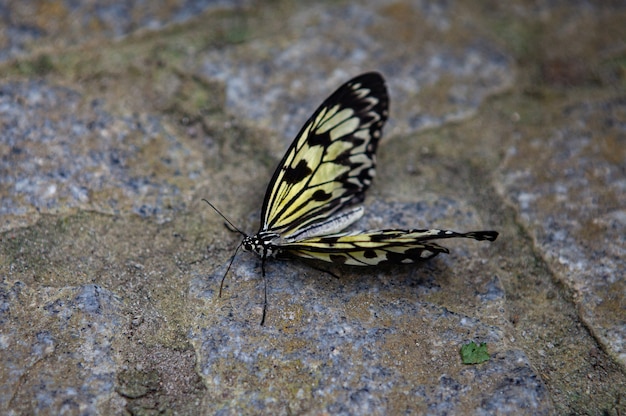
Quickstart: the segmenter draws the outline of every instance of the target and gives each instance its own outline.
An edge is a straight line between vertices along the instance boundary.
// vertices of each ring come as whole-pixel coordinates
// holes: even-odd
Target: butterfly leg
[[[262,275],[264,283],[264,302],[263,307],[262,318],[260,324],[262,326],[263,326],[265,321],[267,309],[267,282],[265,270],[265,257],[264,259],[263,257],[261,266],[262,268]]]
[[[330,275],[331,276],[337,279],[340,279],[340,276],[334,273],[330,270],[328,270],[322,267],[316,266],[318,265],[311,263],[313,262],[306,262],[307,265],[313,269]]]

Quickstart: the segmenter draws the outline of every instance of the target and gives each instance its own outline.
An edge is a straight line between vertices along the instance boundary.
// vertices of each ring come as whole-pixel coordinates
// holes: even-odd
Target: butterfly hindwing
[[[352,266],[373,266],[391,264],[407,264],[429,259],[440,253],[449,253],[448,249],[430,241],[434,239],[455,238],[469,238],[492,241],[496,239],[498,232],[484,231],[464,233],[458,233],[451,231],[434,229],[428,230],[405,230],[389,229],[383,230],[335,234],[309,238],[296,242],[284,245],[285,253],[305,258]]]
[[[279,164],[269,184],[263,204],[260,231],[272,231],[284,238],[325,220],[349,206],[362,201],[375,173],[376,162],[375,154],[383,125],[387,119],[388,107],[388,96],[383,78],[377,73],[366,73],[347,82],[328,98],[323,103],[305,124]]]

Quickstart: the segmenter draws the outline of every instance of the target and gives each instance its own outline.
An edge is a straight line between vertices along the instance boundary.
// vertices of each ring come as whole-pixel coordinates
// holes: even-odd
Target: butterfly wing
[[[282,246],[284,252],[290,255],[333,263],[355,266],[371,266],[387,264],[402,264],[413,263],[431,258],[442,252],[449,253],[448,249],[430,241],[435,239],[456,238],[470,238],[478,240],[494,241],[499,234],[494,231],[477,231],[465,233],[459,233],[446,230],[431,229],[429,230],[384,230],[336,234],[309,238]]]
[[[286,238],[328,220],[349,206],[362,201],[375,173],[375,153],[388,112],[388,96],[383,77],[377,73],[366,73],[347,82],[325,100],[303,127],[279,164],[268,186],[262,209],[261,224],[259,233],[269,231]]]

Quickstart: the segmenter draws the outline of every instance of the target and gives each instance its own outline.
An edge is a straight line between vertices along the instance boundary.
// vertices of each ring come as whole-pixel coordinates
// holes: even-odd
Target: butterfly
[[[437,229],[391,229],[344,232],[346,228],[362,217],[364,210],[360,204],[375,175],[377,147],[388,115],[389,101],[385,81],[379,73],[369,72],[349,80],[328,97],[303,126],[276,169],[269,183],[262,206],[259,231],[254,235],[248,235],[238,229],[209,202],[205,200],[236,231],[243,235],[243,239],[232,258],[220,285],[220,297],[224,280],[240,247],[260,256],[263,279],[265,276],[265,261],[271,258],[295,257],[322,261],[338,265],[361,266],[375,266],[387,264],[408,264],[429,259],[441,253],[449,253],[448,249],[432,241],[437,239],[458,238],[493,241],[499,236],[497,231],[474,231],[463,233]],[[265,296],[261,326],[265,321],[267,306],[267,285],[265,285]]]

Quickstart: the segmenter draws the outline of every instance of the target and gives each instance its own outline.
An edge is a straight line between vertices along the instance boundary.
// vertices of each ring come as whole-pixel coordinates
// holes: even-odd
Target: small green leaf
[[[487,350],[487,344],[483,342],[478,345],[472,341],[469,343],[462,346],[460,352],[463,364],[478,364],[489,360],[490,356]]]

